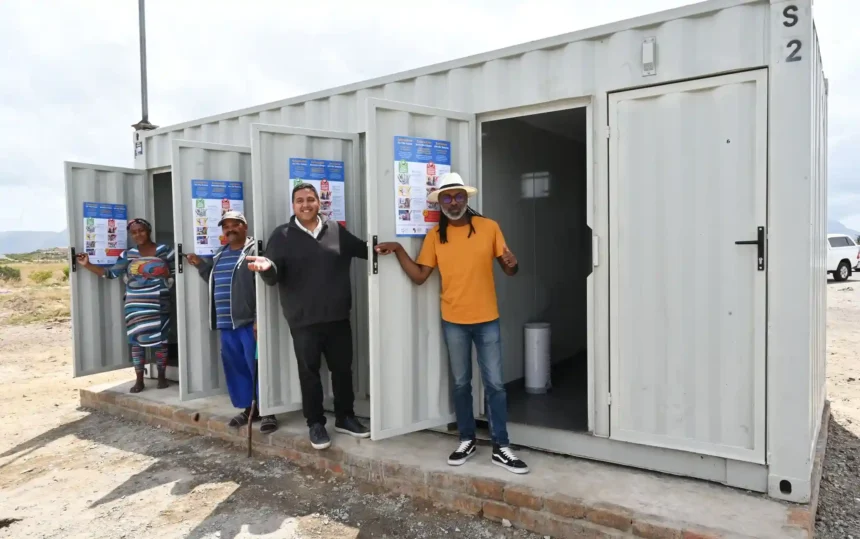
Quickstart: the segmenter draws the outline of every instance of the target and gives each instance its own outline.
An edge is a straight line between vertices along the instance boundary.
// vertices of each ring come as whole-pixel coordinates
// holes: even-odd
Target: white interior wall
[[[556,124],[560,115],[567,115],[570,132],[582,131],[581,140],[538,128],[518,118],[482,123],[482,213],[499,223],[509,247],[519,260],[521,270],[514,278],[506,277],[498,267],[495,274],[502,329],[505,383],[523,378],[524,324],[531,322],[549,322],[552,327],[552,358],[554,363],[572,357],[586,350],[586,278],[591,268],[590,233],[586,224],[586,169],[585,116],[571,111],[555,113]],[[523,198],[523,175],[535,172],[550,172],[550,196],[543,198]]]

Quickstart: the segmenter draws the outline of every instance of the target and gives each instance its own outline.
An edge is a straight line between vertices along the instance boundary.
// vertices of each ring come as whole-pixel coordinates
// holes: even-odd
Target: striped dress
[[[159,346],[167,343],[170,320],[170,290],[174,281],[174,251],[165,245],[157,245],[155,255],[148,257],[141,256],[138,248],[132,248],[122,253],[115,265],[105,272],[105,278],[112,279],[122,278],[126,285],[124,312],[129,344],[145,347]]]

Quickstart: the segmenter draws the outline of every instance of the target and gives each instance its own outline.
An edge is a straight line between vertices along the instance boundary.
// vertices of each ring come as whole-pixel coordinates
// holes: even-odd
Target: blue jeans
[[[473,440],[477,434],[473,409],[472,388],[472,343],[476,347],[479,367],[484,387],[485,399],[485,407],[493,443],[506,447],[510,444],[506,427],[507,419],[506,393],[502,378],[502,354],[499,320],[485,323],[468,325],[441,322],[448,350],[450,366],[454,381],[454,403],[460,441]]]

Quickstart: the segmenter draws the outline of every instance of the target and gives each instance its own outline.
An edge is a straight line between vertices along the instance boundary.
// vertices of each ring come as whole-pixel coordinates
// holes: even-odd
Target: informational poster
[[[244,202],[243,183],[236,181],[220,181],[192,179],[192,198],[194,225],[194,253],[200,256],[212,256],[223,245],[227,245],[227,240],[218,225],[223,214],[229,211],[238,211],[244,213]]]
[[[120,204],[112,204],[84,202],[83,207],[84,233],[84,247],[91,263],[100,266],[112,266],[127,247],[127,206]]]
[[[440,212],[439,205],[427,201],[428,195],[439,188],[439,177],[451,171],[451,143],[447,141],[419,138],[396,136],[394,140],[395,201],[396,229],[396,236],[424,236],[439,222]]]
[[[340,161],[319,160],[302,158],[290,158],[289,163],[291,186],[295,187],[298,183],[307,183],[313,185],[317,190],[320,200],[320,213],[327,219],[336,221],[346,227],[345,196],[345,173],[344,162]],[[289,203],[291,217],[293,214],[292,203]]]

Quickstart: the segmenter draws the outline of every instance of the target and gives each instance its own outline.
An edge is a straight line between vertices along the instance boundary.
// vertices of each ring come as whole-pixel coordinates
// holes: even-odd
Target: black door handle
[[[257,256],[263,256],[264,251],[263,246],[263,242],[262,240],[258,240],[257,245]]]
[[[77,268],[77,257],[76,250],[74,247],[70,247],[71,262],[70,263],[71,268],[71,272],[76,272]]]
[[[755,240],[736,241],[735,245],[757,245],[757,264],[759,272],[765,270],[765,227],[757,227],[757,239]]]
[[[176,270],[179,274],[183,273],[183,254],[182,243],[177,243],[176,266]]]
[[[374,235],[372,241],[372,257],[373,273],[374,275],[378,274],[378,254],[376,249],[378,244],[378,236]]]

